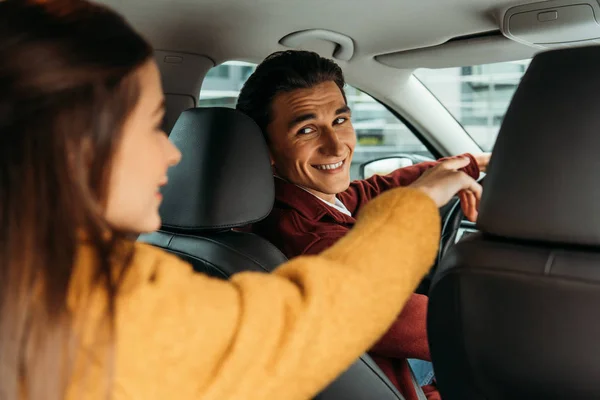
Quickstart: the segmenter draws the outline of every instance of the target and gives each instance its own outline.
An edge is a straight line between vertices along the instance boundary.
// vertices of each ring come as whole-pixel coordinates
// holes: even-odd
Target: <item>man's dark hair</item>
[[[278,51],[270,55],[260,64],[244,85],[238,98],[236,109],[251,117],[258,125],[267,139],[266,128],[272,120],[272,112],[271,105],[276,95],[283,92],[289,92],[299,89],[308,89],[329,81],[334,81],[339,88],[346,103],[346,98],[344,90],[345,80],[341,68],[334,62],[320,56],[316,53],[307,51],[290,51]]]

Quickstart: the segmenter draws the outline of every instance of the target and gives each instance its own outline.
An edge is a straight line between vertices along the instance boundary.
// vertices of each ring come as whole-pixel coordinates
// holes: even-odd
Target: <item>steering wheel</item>
[[[416,292],[422,294],[428,294],[430,283],[443,257],[455,243],[461,224],[465,218],[465,217],[460,204],[460,200],[458,197],[454,197],[449,203],[440,209],[442,220],[441,235],[440,244],[437,257],[434,265],[419,286]],[[478,180],[479,183],[483,185],[484,177],[483,177]]]

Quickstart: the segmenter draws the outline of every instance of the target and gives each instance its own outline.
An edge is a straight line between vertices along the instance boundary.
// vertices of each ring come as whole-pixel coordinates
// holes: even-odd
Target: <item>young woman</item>
[[[164,105],[158,70],[149,45],[111,10],[80,0],[0,0],[0,399],[139,399],[306,399],[314,395],[346,368],[386,330],[434,259],[439,237],[438,208],[461,189],[481,190],[474,181],[458,170],[469,160],[451,160],[433,169],[408,189],[392,190],[366,206],[354,230],[322,255],[295,259],[271,274],[242,273],[225,282],[194,273],[188,264],[162,251],[131,241],[131,235],[159,228],[160,186],[167,184],[167,169],[179,161],[180,155],[160,129]]]

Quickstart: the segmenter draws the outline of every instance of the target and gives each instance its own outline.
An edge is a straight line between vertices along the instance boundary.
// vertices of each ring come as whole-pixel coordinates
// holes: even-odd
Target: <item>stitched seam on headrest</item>
[[[167,247],[170,247],[171,243],[172,243],[173,239],[175,236],[176,235],[172,233],[168,233],[171,237],[170,236],[169,240],[167,244]]]
[[[554,251],[551,251],[549,255],[548,259],[544,267],[544,275],[550,275],[551,269],[555,259],[555,255]]]
[[[221,242],[218,242],[211,239],[203,238],[205,239],[216,244],[228,249],[237,254],[248,259],[249,259],[259,266],[260,268],[266,272],[272,272],[267,269],[267,268],[263,267],[262,263],[247,254],[243,253],[232,247]]]
[[[575,283],[595,286],[596,287],[600,286],[600,280],[591,280],[585,277],[552,274],[548,275],[542,274],[538,272],[527,271],[519,271],[496,268],[491,268],[483,270],[477,268],[462,267],[458,268],[453,268],[451,272],[446,273],[440,277],[440,279],[459,272],[463,274],[480,275],[487,275],[494,274],[506,277],[531,277],[543,279],[546,279],[551,282],[562,282]]]
[[[162,248],[170,252],[181,256],[185,256],[193,259],[210,265],[211,266],[222,275],[224,279],[227,279],[231,276],[214,264],[206,260],[202,259],[199,258],[190,254],[169,248]],[[194,269],[195,273],[200,271],[197,271]]]
[[[181,236],[198,239],[202,239],[214,244],[221,246],[241,256],[250,260],[259,266],[263,270],[266,272],[272,272],[264,267],[261,262],[247,254],[239,251],[236,249],[228,245],[210,238],[204,237],[198,237],[190,235],[179,235]],[[282,252],[269,242],[265,240],[269,245],[273,246],[273,251],[277,251],[284,259],[285,257]],[[185,252],[180,254],[186,254]]]
[[[241,227],[258,222],[262,220],[268,216],[272,210],[272,207],[265,216],[256,219],[241,223],[230,224],[209,226],[184,227],[183,226],[168,224],[164,224],[161,228],[162,231],[166,230],[163,228],[172,229],[179,229],[183,231],[208,230],[231,228]]]

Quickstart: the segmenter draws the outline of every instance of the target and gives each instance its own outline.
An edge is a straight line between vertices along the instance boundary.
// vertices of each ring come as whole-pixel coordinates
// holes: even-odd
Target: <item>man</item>
[[[344,91],[344,77],[339,66],[315,53],[302,51],[286,51],[272,54],[264,60],[246,82],[239,96],[237,109],[252,117],[262,130],[268,144],[275,178],[276,199],[272,213],[264,220],[254,225],[252,230],[273,243],[289,258],[304,254],[317,254],[329,247],[346,234],[355,223],[354,217],[368,201],[388,189],[411,184],[436,163],[423,163],[398,170],[386,176],[375,176],[366,180],[350,182],[350,166],[356,142],[356,135],[351,122],[351,111],[348,107]],[[415,294],[390,330],[370,352],[380,366],[408,400],[416,399],[406,358],[413,358],[430,361],[426,330],[427,297]],[[489,162],[489,154],[477,156],[465,155],[472,161],[463,171],[476,179]],[[475,220],[477,213],[476,196],[468,191],[460,194],[462,208],[469,219]],[[436,399],[440,396],[433,388],[425,388],[429,399]]]

